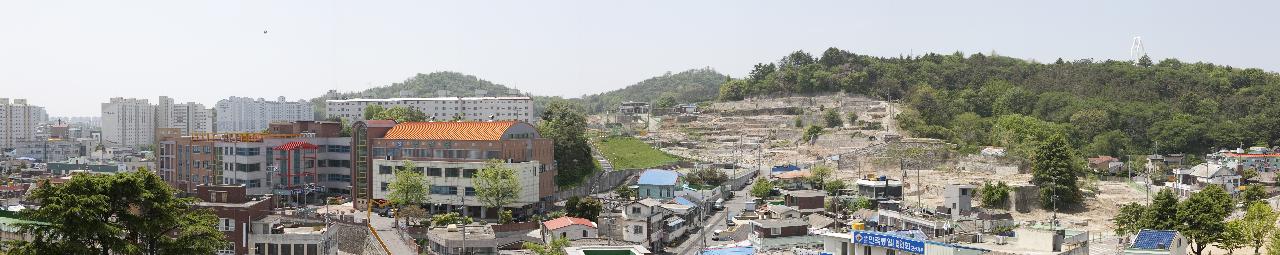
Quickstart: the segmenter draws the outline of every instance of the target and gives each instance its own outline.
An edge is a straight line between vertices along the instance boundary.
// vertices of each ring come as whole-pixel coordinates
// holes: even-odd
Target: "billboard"
[[[902,237],[886,233],[863,231],[852,231],[851,235],[852,243],[868,246],[880,247],[890,249],[917,254],[925,254],[925,245],[924,241],[910,238]]]

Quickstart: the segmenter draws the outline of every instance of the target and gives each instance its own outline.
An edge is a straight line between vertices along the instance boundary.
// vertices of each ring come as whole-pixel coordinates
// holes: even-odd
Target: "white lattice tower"
[[[1133,39],[1130,50],[1130,54],[1132,59],[1136,60],[1146,55],[1145,48],[1143,44],[1141,36],[1135,36]]]

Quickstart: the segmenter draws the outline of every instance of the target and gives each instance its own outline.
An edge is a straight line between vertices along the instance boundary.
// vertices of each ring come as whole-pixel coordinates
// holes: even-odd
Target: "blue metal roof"
[[[683,197],[676,197],[675,199],[674,197],[674,202],[678,204],[683,205],[694,207],[696,207],[696,204],[695,204],[689,200]]]
[[[800,170],[800,167],[795,165],[775,165],[771,170],[771,172],[778,172],[795,171]]]
[[[1177,232],[1169,230],[1141,230],[1137,235],[1133,244],[1130,248],[1136,249],[1157,250],[1169,250],[1172,242]]]
[[[649,169],[641,173],[637,183],[643,185],[675,185],[680,174],[674,171],[655,169]]]

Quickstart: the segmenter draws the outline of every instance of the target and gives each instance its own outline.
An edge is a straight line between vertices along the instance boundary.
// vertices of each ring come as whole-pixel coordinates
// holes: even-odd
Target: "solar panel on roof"
[[[1176,232],[1172,231],[1148,230],[1141,230],[1138,234],[1131,248],[1155,250],[1167,250],[1171,244]]]

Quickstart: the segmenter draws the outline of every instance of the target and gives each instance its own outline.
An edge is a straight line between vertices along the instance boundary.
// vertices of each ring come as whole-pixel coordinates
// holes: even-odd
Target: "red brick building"
[[[195,197],[203,201],[196,204],[196,208],[211,209],[218,218],[217,228],[222,231],[229,242],[228,246],[218,253],[224,254],[249,254],[251,244],[246,243],[250,234],[252,222],[266,217],[271,211],[271,198],[266,196],[251,198],[245,193],[246,189],[243,185],[200,185],[195,188]]]

